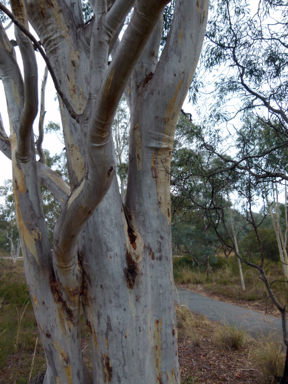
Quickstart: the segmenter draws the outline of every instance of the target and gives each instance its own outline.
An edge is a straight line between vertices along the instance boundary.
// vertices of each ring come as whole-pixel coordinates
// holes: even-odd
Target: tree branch
[[[230,167],[225,168],[221,167],[213,171],[206,174],[205,177],[211,177],[217,174],[221,173],[235,170],[236,168],[242,170],[248,171],[251,175],[256,177],[260,179],[267,177],[279,177],[285,180],[288,180],[288,175],[284,173],[280,172],[272,172],[260,169],[265,173],[261,174],[258,174],[250,169],[249,167],[245,166],[241,166],[240,164],[245,161],[254,159],[261,158],[275,151],[276,150],[287,146],[288,142],[287,140],[281,144],[271,148],[267,150],[261,154],[257,155],[246,156],[237,161],[232,159],[228,158],[220,153],[216,152],[210,145],[204,144],[206,149],[216,155],[226,163],[233,163]],[[187,178],[196,174],[192,174],[187,175]]]
[[[0,76],[4,86],[5,94],[10,117],[10,126],[11,136],[14,133],[16,128],[18,128],[19,123],[24,104],[24,90],[23,79],[18,65],[16,60],[15,53],[13,47],[10,43],[8,38],[2,25],[0,21]],[[15,102],[15,94],[16,98],[17,102]]]
[[[54,245],[55,265],[64,269],[77,261],[76,247],[77,237],[84,225],[107,192],[115,176],[114,151],[111,131],[114,115],[128,79],[146,43],[156,24],[165,4],[169,0],[138,0],[132,18],[115,54],[114,58],[108,69],[97,97],[96,102],[92,109],[92,114],[89,126],[89,134],[87,138],[87,155],[89,170],[68,200],[56,224],[54,234]]]
[[[15,16],[1,3],[0,4],[0,10],[2,10],[13,22],[33,43],[35,47],[36,47],[43,58],[48,68],[50,74],[52,78],[55,88],[57,92],[61,98],[67,110],[72,118],[76,120],[79,118],[79,115],[76,113],[63,92],[62,91],[51,64],[41,45],[25,26],[21,24]]]
[[[158,0],[156,3],[151,0],[147,1],[139,0],[135,6],[134,13],[127,29],[115,53],[115,56],[108,69],[100,91],[97,100],[91,120],[89,131],[89,140],[92,144],[102,145],[106,142],[110,135],[110,130],[117,107],[129,77],[158,20],[164,6],[169,0]]]
[[[104,19],[104,28],[108,36],[110,41],[115,38],[115,34],[116,36],[118,35],[128,13],[129,13],[135,2],[135,0],[116,0],[106,15]]]
[[[10,141],[8,137],[5,132],[2,117],[0,112],[0,149],[3,154],[8,158],[11,160],[12,159],[11,152]]]
[[[31,146],[31,136],[33,129],[33,123],[38,111],[38,83],[37,66],[34,49],[33,48],[30,39],[17,28],[16,27],[15,33],[16,38],[21,54],[24,70],[24,107],[21,115],[18,134],[19,133],[17,151],[18,159],[24,162],[28,162],[30,158]],[[25,6],[23,1],[19,1],[11,0],[11,6],[13,11],[21,21],[23,24],[28,24]]]
[[[44,127],[45,107],[45,91],[47,82],[48,72],[48,68],[46,65],[45,69],[41,87],[41,100],[40,105],[41,105],[40,109],[39,128],[39,135],[38,139],[36,143],[38,153],[40,157],[39,161],[45,164],[46,160],[45,161],[45,156],[42,147],[42,145],[44,137]]]
[[[69,187],[59,174],[55,172],[45,164],[37,161],[37,169],[39,173],[39,177],[41,182],[44,186],[46,188],[51,192],[63,208],[65,203],[66,203],[71,192]]]

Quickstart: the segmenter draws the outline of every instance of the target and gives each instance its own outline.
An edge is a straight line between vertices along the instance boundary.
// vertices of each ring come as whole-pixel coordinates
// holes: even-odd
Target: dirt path
[[[186,305],[191,311],[202,314],[212,321],[225,321],[232,325],[235,325],[244,329],[253,336],[256,336],[262,333],[266,334],[271,333],[276,333],[281,339],[282,335],[281,319],[245,308],[237,306],[232,304],[219,301],[206,296],[201,295],[190,290],[177,287],[175,297],[176,302],[182,305]]]

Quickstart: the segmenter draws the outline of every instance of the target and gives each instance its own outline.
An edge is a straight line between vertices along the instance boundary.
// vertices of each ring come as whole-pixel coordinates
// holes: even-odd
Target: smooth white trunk
[[[233,223],[232,210],[230,207],[230,216],[231,224],[234,240],[235,247],[236,253],[236,255],[239,255],[239,251],[237,238],[235,228]],[[241,285],[243,291],[247,290],[246,289],[245,286],[245,283],[242,268],[241,262],[239,258],[237,256],[239,270]]]

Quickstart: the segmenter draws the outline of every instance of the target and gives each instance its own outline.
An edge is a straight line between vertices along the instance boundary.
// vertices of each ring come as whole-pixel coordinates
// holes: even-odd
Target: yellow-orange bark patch
[[[113,77],[114,77],[115,69],[113,69],[110,74],[107,80],[107,81],[104,92],[104,98],[106,98],[108,93],[109,93],[110,88],[111,88]]]
[[[133,129],[135,144],[135,148],[136,160],[137,170],[140,171],[141,169],[141,134],[139,125],[137,124]]]
[[[160,321],[156,319],[155,322],[154,336],[155,354],[155,358],[156,370],[157,378],[156,382],[161,383],[161,379],[162,373],[161,374],[162,358],[162,317]]]
[[[110,359],[108,353],[102,355],[103,357],[103,368],[105,383],[107,383],[111,381],[112,379],[113,370]]]
[[[67,380],[67,384],[72,384],[72,372],[68,357],[65,350],[61,348],[57,342],[55,341],[54,340],[53,344],[56,350],[58,351],[59,355],[59,359],[64,370],[66,375]]]

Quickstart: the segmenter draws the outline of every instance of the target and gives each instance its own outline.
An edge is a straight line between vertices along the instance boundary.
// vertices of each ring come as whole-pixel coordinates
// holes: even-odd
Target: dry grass
[[[15,264],[7,260],[0,260],[0,384],[27,384],[30,377],[34,377],[45,370],[45,358],[40,339],[37,344],[38,332],[31,303],[28,297],[28,291],[25,281],[23,270],[23,262],[19,261]],[[280,345],[274,342],[273,338],[269,339],[263,338],[252,343],[246,337],[243,331],[228,326],[210,322],[204,316],[192,313],[186,306],[176,306],[179,338],[186,340],[188,344],[194,348],[190,355],[196,362],[197,356],[208,364],[214,352],[216,362],[224,349],[223,365],[227,359],[227,354],[240,353],[243,358],[251,360],[257,370],[262,372],[263,382],[268,383],[275,376],[281,376],[283,368],[284,356]],[[89,344],[89,332],[85,327],[85,321],[81,318],[82,324],[83,353],[85,362],[90,369],[92,368],[91,355]],[[182,384],[210,383],[198,379],[198,372],[191,374],[187,373],[183,378]],[[231,269],[227,268],[221,276],[223,280],[228,279]],[[194,271],[191,278],[196,279]],[[209,348],[206,359],[205,354]],[[250,350],[249,354],[245,352]]]
[[[202,327],[205,322],[205,317],[200,317],[194,314],[185,306],[176,305],[177,326],[178,330],[179,337],[185,338],[190,340],[195,346],[201,346],[201,336],[198,329]]]
[[[31,372],[32,377],[45,368],[45,358],[40,341],[35,349],[35,346],[38,333],[32,306],[29,298],[29,294],[24,275],[23,263],[22,259],[13,264],[12,260],[6,260],[0,259],[0,336],[0,384],[27,384]]]
[[[276,337],[272,335],[268,337],[263,335],[256,340],[254,340],[250,349],[250,356],[251,360],[255,365],[257,367],[263,378],[263,382],[269,384],[278,382],[276,380],[282,376],[284,368],[285,360],[285,353],[283,345],[280,343],[275,341]]]
[[[214,340],[215,344],[221,348],[238,350],[244,347],[245,343],[249,340],[245,331],[238,327],[227,324],[219,324],[215,330],[214,335]]]
[[[200,273],[200,274],[196,271],[186,268],[182,267],[179,271],[179,277],[177,280],[178,283],[183,284],[204,284],[206,281],[206,276],[204,273]]]
[[[221,258],[220,267],[214,269],[207,275],[205,271],[191,268],[191,263],[186,262],[185,266],[183,262],[188,258],[183,257],[181,261],[179,257],[174,260],[174,274],[175,282],[179,284],[185,284],[190,286],[192,290],[196,286],[201,286],[206,292],[236,301],[242,300],[250,303],[257,302],[264,304],[268,303],[268,309],[273,311],[273,303],[268,299],[268,295],[265,287],[263,283],[259,278],[259,274],[257,270],[242,264],[243,269],[246,291],[244,292],[241,287],[238,265],[235,257],[231,257],[227,259]],[[282,267],[280,263],[266,262],[265,271],[274,291],[275,295],[282,305],[286,305],[288,301],[288,296],[287,283],[284,282]]]

